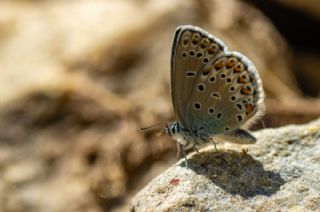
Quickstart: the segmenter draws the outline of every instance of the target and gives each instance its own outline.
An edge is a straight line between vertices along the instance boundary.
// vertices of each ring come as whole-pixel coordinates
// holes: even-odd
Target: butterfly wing
[[[176,31],[172,53],[171,68],[171,73],[172,97],[174,109],[179,123],[185,128],[193,130],[201,130],[207,134],[212,135],[230,132],[253,119],[263,106],[262,103],[264,96],[260,79],[256,69],[249,59],[237,52],[228,52],[223,42],[199,28],[188,26],[182,26]]]
[[[175,33],[172,50],[171,59],[171,88],[173,107],[179,124],[183,127],[189,129],[192,122],[187,106],[190,102],[190,98],[192,98],[194,84],[200,72],[208,62],[213,60],[226,49],[226,48],[222,41],[212,36],[203,30],[197,27],[187,25],[178,27]]]
[[[261,111],[263,96],[264,96],[260,78],[253,64],[244,56],[237,52],[225,52],[200,70],[194,81],[194,88],[190,96],[189,103],[187,107],[187,113],[188,119],[193,121],[190,125],[191,129],[201,129],[207,134],[216,134],[229,132],[247,123],[254,118],[259,111]]]

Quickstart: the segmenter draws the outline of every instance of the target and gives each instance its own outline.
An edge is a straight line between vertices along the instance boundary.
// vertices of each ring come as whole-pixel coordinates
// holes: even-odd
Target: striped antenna
[[[167,126],[168,124],[168,122],[166,121],[162,121],[164,122],[160,122],[147,127],[141,128],[137,130],[139,131],[142,132],[140,131],[144,131],[160,126]]]

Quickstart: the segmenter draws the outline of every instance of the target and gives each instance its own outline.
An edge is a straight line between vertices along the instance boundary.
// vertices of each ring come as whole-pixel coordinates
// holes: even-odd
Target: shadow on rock
[[[271,196],[271,195],[276,193],[285,182],[278,173],[265,170],[262,163],[256,160],[245,152],[241,153],[229,150],[227,151],[221,151],[217,152],[213,151],[203,152],[199,154],[195,154],[192,158],[188,159],[189,168],[197,173],[205,176],[211,179],[213,183],[220,187],[227,192],[247,198],[253,197],[257,195]],[[185,166],[184,161],[179,166]]]

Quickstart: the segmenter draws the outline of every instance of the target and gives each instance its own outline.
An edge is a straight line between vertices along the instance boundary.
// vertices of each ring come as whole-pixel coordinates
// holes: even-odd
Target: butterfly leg
[[[184,145],[183,146],[183,153],[185,161],[185,165],[188,170],[188,165],[187,156],[186,149],[189,144],[189,142],[188,142]]]
[[[185,148],[183,148],[183,152],[185,161],[185,165],[188,170],[188,161],[187,160]]]
[[[179,160],[181,153],[181,149],[182,151],[181,146],[178,142],[176,142],[177,146],[177,156],[176,154],[177,160]]]
[[[215,149],[218,153],[218,150],[215,142],[213,138],[210,138],[210,140],[213,144],[215,148]]]
[[[200,153],[197,147],[197,144],[194,143],[192,146],[195,151],[199,154]]]

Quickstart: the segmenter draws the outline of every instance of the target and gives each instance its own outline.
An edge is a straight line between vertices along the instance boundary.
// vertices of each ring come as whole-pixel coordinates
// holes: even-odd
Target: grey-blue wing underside
[[[178,122],[186,129],[199,130],[211,135],[230,132],[235,130],[252,119],[258,112],[262,106],[263,95],[261,81],[255,67],[249,59],[237,52],[228,52],[226,47],[222,41],[199,28],[191,26],[183,26],[178,28],[175,34],[171,60],[171,88],[173,105]]]

